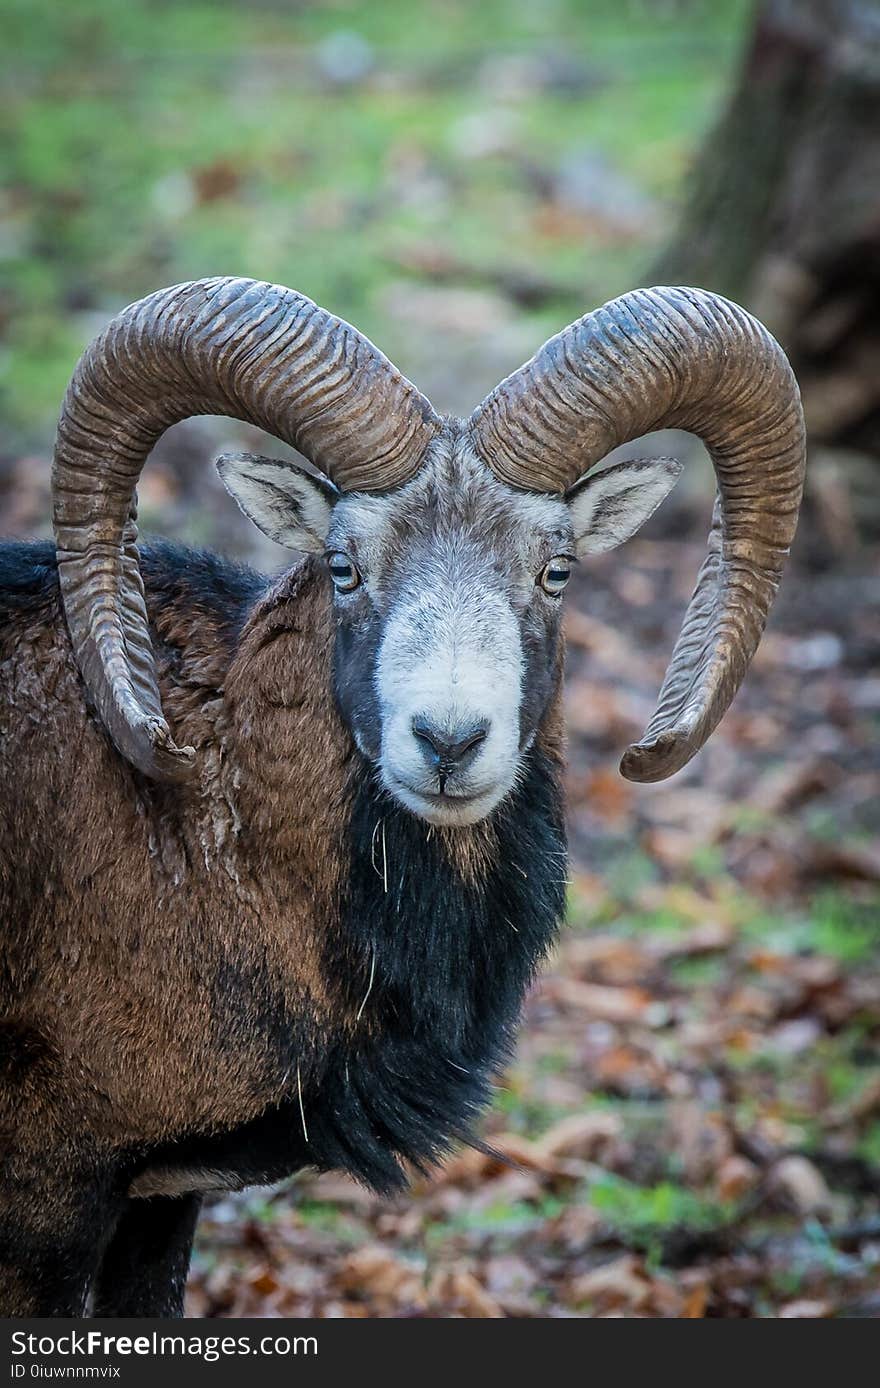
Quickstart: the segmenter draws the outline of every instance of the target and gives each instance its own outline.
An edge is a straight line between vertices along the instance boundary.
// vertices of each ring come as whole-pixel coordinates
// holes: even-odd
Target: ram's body
[[[185,790],[156,786],[121,761],[86,705],[61,611],[53,551],[48,545],[0,548],[0,914],[4,927],[0,997],[0,1124],[22,1169],[44,1169],[60,1153],[56,1213],[70,1184],[97,1170],[121,1192],[172,1194],[277,1179],[305,1163],[346,1168],[384,1189],[402,1180],[396,1156],[426,1161],[467,1131],[508,1041],[524,986],[560,915],[564,875],[555,708],[546,722],[521,788],[493,828],[432,832],[384,795],[337,714],[331,687],[328,584],[311,561],[274,585],[218,559],[164,546],[146,551],[142,561],[164,704],[176,728],[198,751],[204,776]],[[20,1198],[5,1218],[28,1238],[46,1206],[45,1181],[34,1184],[38,1207],[30,1211]]]

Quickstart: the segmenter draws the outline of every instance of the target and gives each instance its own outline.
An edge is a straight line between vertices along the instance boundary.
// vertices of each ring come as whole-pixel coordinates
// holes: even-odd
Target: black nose
[[[463,724],[438,726],[425,717],[416,717],[412,723],[412,730],[430,767],[437,772],[442,793],[446,781],[452,773],[463,769],[474,760],[481,745],[486,739],[489,728],[489,719]]]

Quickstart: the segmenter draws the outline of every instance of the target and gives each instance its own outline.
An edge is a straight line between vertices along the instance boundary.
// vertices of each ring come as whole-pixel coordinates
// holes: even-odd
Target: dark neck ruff
[[[349,831],[351,874],[339,921],[328,933],[322,967],[342,991],[351,1018],[360,1014],[352,1034],[314,1036],[315,1021],[287,1019],[281,1033],[288,1098],[228,1132],[179,1139],[147,1154],[136,1154],[131,1174],[148,1166],[225,1173],[220,1188],[276,1183],[304,1167],[346,1171],[382,1194],[407,1185],[406,1162],[424,1171],[457,1141],[476,1144],[475,1121],[490,1099],[492,1081],[509,1056],[525,991],[554,937],[564,909],[565,845],[558,764],[537,748],[527,755],[519,785],[496,813],[490,831],[491,852],[472,871],[442,836],[403,810],[381,790],[364,762],[358,779]]]
[[[342,1168],[382,1192],[407,1183],[401,1160],[425,1169],[455,1142],[473,1140],[474,1122],[490,1097],[492,1080],[510,1053],[524,994],[552,940],[564,910],[565,842],[558,767],[537,747],[528,753],[520,783],[495,814],[493,852],[477,870],[467,871],[448,850],[448,841],[396,805],[369,774],[356,791],[350,828],[352,872],[339,930],[327,948],[325,967],[335,977],[351,980],[349,1002],[356,1012],[362,1005],[363,1039],[337,1044],[331,1051],[313,1103],[308,1105],[308,1160],[325,1169]]]

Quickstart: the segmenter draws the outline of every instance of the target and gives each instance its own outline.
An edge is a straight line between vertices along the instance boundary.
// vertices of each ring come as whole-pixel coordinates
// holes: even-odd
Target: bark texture
[[[694,169],[690,194],[675,237],[651,276],[660,280],[701,284],[747,304],[784,343],[801,384],[811,441],[880,454],[880,4],[875,0],[760,0],[732,94]]]

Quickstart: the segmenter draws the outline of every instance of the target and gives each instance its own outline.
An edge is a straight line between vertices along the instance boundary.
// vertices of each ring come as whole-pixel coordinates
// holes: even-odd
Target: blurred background
[[[79,352],[115,310],[158,286],[217,273],[251,275],[292,285],[368,332],[442,409],[464,412],[565,323],[610,296],[646,282],[691,282],[728,293],[757,310],[785,342],[802,380],[811,434],[810,480],[801,531],[780,599],[745,689],[704,753],[669,784],[638,787],[619,778],[617,756],[645,722],[699,564],[711,507],[712,473],[686,435],[658,442],[694,458],[679,492],[626,550],[590,564],[574,583],[568,614],[569,811],[573,862],[569,922],[555,957],[529,999],[521,1044],[484,1129],[513,1167],[467,1151],[404,1200],[381,1203],[344,1178],[302,1176],[284,1189],[214,1202],[201,1226],[188,1296],[190,1315],[397,1316],[880,1317],[880,562],[880,5],[874,0],[448,0],[299,3],[295,0],[0,0],[3,42],[0,126],[0,534],[47,533],[49,456],[58,404]],[[141,485],[142,527],[222,548],[272,570],[291,560],[240,519],[207,464],[222,448],[243,444],[283,457],[282,446],[228,420],[181,424],[162,439]]]

